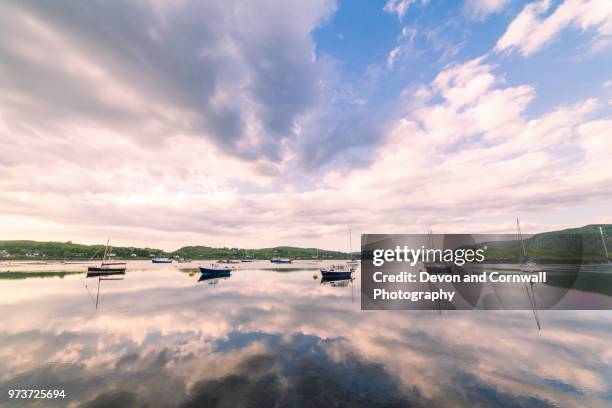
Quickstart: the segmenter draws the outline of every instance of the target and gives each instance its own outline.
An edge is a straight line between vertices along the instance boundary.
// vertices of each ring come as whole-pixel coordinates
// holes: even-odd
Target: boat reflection
[[[114,281],[123,280],[125,277],[111,276],[109,275],[125,275],[125,270],[122,272],[108,272],[104,273],[96,272],[88,272],[85,278],[98,278],[97,288],[95,300],[91,293],[87,284],[81,279],[82,283],[86,289],[92,301],[95,305],[95,309],[97,310],[99,306],[100,297],[101,281]]]
[[[210,272],[202,272],[200,278],[199,276],[198,282],[206,282],[211,285],[216,285],[222,280],[230,279],[231,275],[231,270],[227,270]]]
[[[320,283],[321,285],[325,285],[333,287],[348,287],[349,283],[353,282],[354,278],[346,277],[337,278],[333,277],[329,277],[323,276],[321,279]]]
[[[88,271],[86,275],[86,278],[91,278],[108,276],[117,275],[124,275],[126,274],[125,269],[121,270],[116,270],[110,271],[112,270],[98,271]]]

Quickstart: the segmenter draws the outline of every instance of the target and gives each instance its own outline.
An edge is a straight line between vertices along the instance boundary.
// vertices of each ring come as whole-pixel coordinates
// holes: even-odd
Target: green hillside
[[[113,247],[112,252],[117,259],[149,259],[153,257],[178,257],[194,259],[239,259],[245,256],[257,259],[269,259],[273,257],[285,257],[295,259],[314,259],[318,253],[321,259],[345,259],[349,257],[349,253],[334,251],[330,251],[313,248],[303,248],[283,246],[279,247],[258,249],[228,248],[217,248],[205,246],[186,246],[172,252],[167,252],[160,249],[150,248],[122,247]],[[23,240],[17,241],[0,241],[0,259],[59,260],[84,260],[91,259],[95,254],[95,259],[100,259],[104,251],[104,245],[85,245],[68,242],[47,242]]]
[[[260,259],[269,259],[273,257],[278,257],[296,259],[311,259],[316,258],[318,253],[321,259],[346,259],[350,256],[348,252],[328,251],[315,248],[304,248],[284,246],[279,247],[256,249],[228,248],[216,248],[204,246],[186,246],[174,252],[173,254],[184,258],[197,259],[239,259],[245,257]]]
[[[603,228],[608,250],[612,250],[612,224],[593,224],[581,227],[536,234],[525,240],[528,256],[538,260],[561,261],[582,261],[597,262],[604,261],[605,257],[598,226]],[[217,248],[206,246],[186,246],[172,252],[151,248],[123,247],[113,247],[112,253],[119,259],[149,259],[153,257],[179,257],[193,259],[239,259],[245,256],[257,259],[269,259],[273,257],[279,257],[295,259],[312,259],[318,256],[322,259],[346,259],[350,257],[348,252],[330,251],[314,248],[305,248],[286,246],[255,249],[231,248]],[[57,260],[83,260],[92,258],[99,259],[104,251],[104,245],[85,245],[68,242],[48,242],[21,240],[10,241],[0,241],[0,260],[20,259],[40,260],[44,259]],[[487,260],[495,262],[514,262],[523,255],[518,242],[514,241],[487,242]],[[352,254],[358,259],[359,252]]]
[[[606,260],[599,227],[602,227],[608,250],[612,249],[612,224],[592,224],[582,227],[536,234],[524,240],[527,256],[539,261],[590,262],[602,262]],[[522,250],[518,240],[509,241],[487,242],[487,261],[502,262],[515,262],[522,257]]]
[[[99,259],[103,254],[105,245],[87,245],[77,244],[70,242],[50,242],[23,240],[16,240],[14,241],[0,241],[0,259],[73,259],[78,260],[89,259],[94,256]],[[157,256],[164,256],[169,254],[164,251],[159,249],[147,248],[125,247],[113,247],[112,251],[117,258],[134,259],[139,259],[148,258],[152,255]]]

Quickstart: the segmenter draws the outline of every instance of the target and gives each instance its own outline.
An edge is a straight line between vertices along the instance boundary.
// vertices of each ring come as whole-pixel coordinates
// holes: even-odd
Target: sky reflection
[[[360,311],[359,279],[344,288],[321,285],[310,270],[286,272],[242,270],[213,286],[196,280],[200,277],[173,269],[157,269],[145,272],[128,272],[124,280],[103,282],[97,311],[84,285],[95,295],[97,281],[78,274],[61,278],[0,281],[0,388],[65,388],[69,402],[89,406],[202,406],[312,406],[350,404],[356,406],[609,406],[612,399],[612,317],[609,312],[540,312],[544,330],[538,331],[529,311],[510,312]]]

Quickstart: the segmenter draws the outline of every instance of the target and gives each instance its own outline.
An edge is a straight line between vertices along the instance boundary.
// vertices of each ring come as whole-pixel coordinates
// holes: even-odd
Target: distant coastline
[[[232,248],[224,247],[220,248],[205,246],[186,246],[174,251],[166,251],[155,248],[124,247],[120,246],[112,248],[113,258],[129,260],[146,260],[160,257],[171,258],[200,259],[237,259],[248,258],[260,260],[268,260],[274,257],[309,260],[318,259],[326,260],[345,259],[351,258],[351,254],[347,252],[335,251],[316,248],[306,248],[286,246],[281,246],[269,248]],[[97,257],[104,251],[104,245],[87,245],[69,242],[22,240],[2,240],[0,244],[0,261],[25,260],[35,261],[50,260],[82,261]],[[360,252],[353,252],[353,256],[358,257]]]
[[[335,251],[316,248],[308,248],[288,246],[280,246],[268,248],[240,248],[197,246],[185,246],[173,251],[166,251],[155,248],[124,247],[120,246],[112,248],[113,258],[125,260],[147,260],[160,257],[169,258],[224,260],[249,258],[259,260],[268,260],[274,257],[288,258],[298,260],[336,260],[362,257],[360,251],[349,252]],[[612,249],[612,224],[592,224],[581,227],[566,229],[535,234],[526,239],[525,243],[530,256],[541,262],[599,262],[605,259],[599,229],[601,225],[608,247]],[[2,240],[0,244],[0,262],[16,260],[45,261],[49,260],[84,261],[100,255],[104,249],[104,245],[87,245],[70,242],[19,240]],[[515,262],[520,251],[516,241],[488,243],[487,263]],[[565,240],[568,235],[580,236],[579,242],[572,243]],[[564,248],[561,253],[558,248]]]

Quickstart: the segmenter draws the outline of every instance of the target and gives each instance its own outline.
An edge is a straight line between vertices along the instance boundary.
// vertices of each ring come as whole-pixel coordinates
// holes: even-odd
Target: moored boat
[[[345,263],[350,267],[348,268],[355,269],[359,266],[359,261],[354,257],[352,247],[352,231],[353,230],[349,229],[349,252],[351,259]]]
[[[229,259],[224,259],[216,261],[219,264],[237,264],[241,262],[239,260]]]
[[[110,239],[108,239],[102,259],[101,265],[97,266],[89,266],[87,272],[87,277],[104,275],[119,274],[124,274],[126,270],[126,262],[122,261],[106,261],[107,256],[110,256],[112,248],[110,245]]]
[[[321,268],[322,277],[327,279],[332,278],[340,279],[341,278],[351,278],[354,270],[346,265],[329,265],[331,266]]]
[[[166,258],[154,258],[153,260],[152,258],[152,263],[171,263],[173,262],[172,259]]]
[[[605,252],[605,261],[604,265],[608,265],[608,266],[612,265],[612,260],[609,255],[608,250],[606,243],[606,238],[605,238],[603,230],[601,226],[599,226],[599,229],[603,248]]]
[[[247,263],[254,262],[255,260],[255,251],[253,248],[253,253],[252,257],[248,255],[246,248],[244,252],[244,257],[239,261],[243,263]]]
[[[291,264],[292,262],[292,260],[288,258],[283,258],[275,257],[270,260],[271,263],[280,264]]]
[[[227,266],[223,266],[216,264],[212,264],[208,266],[200,266],[199,269],[202,274],[205,274],[221,276],[227,276],[231,275],[232,268],[231,268]]]

